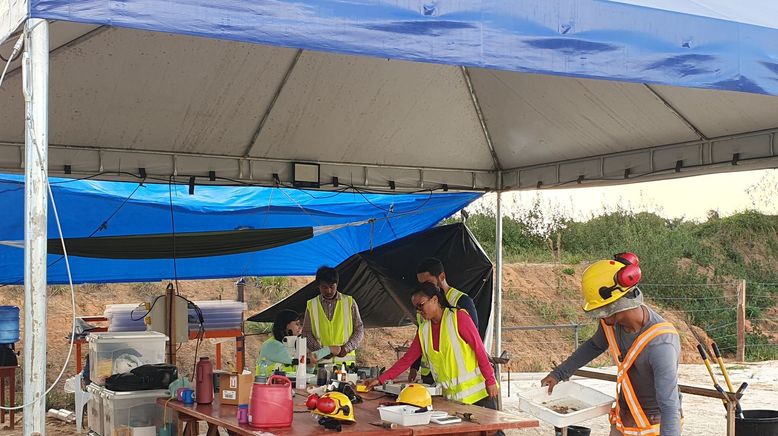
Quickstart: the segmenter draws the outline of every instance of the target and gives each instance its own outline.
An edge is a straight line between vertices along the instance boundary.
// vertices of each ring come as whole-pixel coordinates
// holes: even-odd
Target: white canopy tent
[[[273,186],[275,173],[282,184],[293,182],[292,162],[318,162],[323,185],[337,176],[340,184],[386,189],[393,180],[397,190],[448,187],[465,190],[521,189],[588,184],[610,184],[775,166],[774,132],[778,129],[778,99],[769,95],[535,74],[335,54],[100,26],[58,22],[51,24],[49,174],[138,180],[142,167],[147,175],[166,182],[171,175],[203,177],[197,181],[207,183],[209,171],[215,171],[220,183],[230,179]],[[0,172],[24,170],[24,100],[19,59],[11,65],[0,94]],[[0,51],[8,55],[16,38],[9,38]],[[503,186],[497,186],[497,173],[502,173]]]
[[[452,2],[351,2],[386,14],[362,19],[358,12],[340,11],[333,2],[243,2],[257,10],[237,11],[235,2],[176,2],[170,7],[143,0],[127,1],[121,5],[99,0],[82,1],[0,1],[0,53],[8,57],[20,33],[25,31],[24,55],[12,61],[0,93],[0,171],[27,173],[25,291],[25,404],[25,435],[43,431],[45,374],[45,321],[46,256],[46,196],[44,180],[47,174],[108,179],[162,181],[195,176],[197,183],[293,184],[293,162],[319,164],[321,190],[344,185],[372,189],[497,191],[497,240],[502,238],[500,192],[514,189],[624,183],[776,166],[775,134],[778,130],[778,85],[774,85],[777,31],[758,13],[739,15],[711,0],[706,8],[667,11],[648,1],[639,2],[648,8],[610,1],[519,2],[488,7],[470,19]],[[500,353],[501,246],[497,244],[495,351]],[[515,11],[509,32],[493,36],[499,16]],[[305,15],[292,7],[303,3],[320,14]],[[397,10],[413,11],[423,18],[396,18]],[[645,38],[639,38],[613,23],[621,23]],[[733,48],[714,44],[736,38]],[[765,14],[775,16],[775,7],[768,7]],[[601,17],[605,26],[591,24]]]

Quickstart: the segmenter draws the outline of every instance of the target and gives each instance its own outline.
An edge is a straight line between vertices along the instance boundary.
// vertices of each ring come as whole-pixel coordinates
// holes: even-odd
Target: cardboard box
[[[254,379],[254,374],[248,373],[249,374],[219,373],[219,391],[218,396],[220,404],[231,405],[249,404],[250,396]]]

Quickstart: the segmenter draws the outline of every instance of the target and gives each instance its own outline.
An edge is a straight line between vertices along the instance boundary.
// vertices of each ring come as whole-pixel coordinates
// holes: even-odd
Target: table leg
[[[16,381],[15,374],[16,368],[12,368],[10,372],[11,376],[9,380],[10,380],[10,397],[9,399],[11,407],[15,407],[15,379]],[[9,412],[10,418],[10,424],[9,422],[10,429],[13,429],[15,424],[14,415],[15,411],[13,409]]]
[[[218,428],[219,427],[211,423],[208,423],[208,428],[206,436],[219,436]]]
[[[5,407],[5,387],[6,371],[0,371],[0,405]],[[5,423],[5,410],[0,409],[0,423]]]
[[[75,354],[76,360],[75,365],[76,363],[76,374],[80,373],[82,369],[81,352],[81,343],[79,342],[75,342],[75,349],[76,353]]]

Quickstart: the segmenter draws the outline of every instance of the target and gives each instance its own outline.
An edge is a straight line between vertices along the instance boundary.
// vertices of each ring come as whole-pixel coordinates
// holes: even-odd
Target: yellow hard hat
[[[417,384],[409,384],[402,389],[397,399],[398,403],[406,404],[422,408],[426,408],[431,410],[432,402],[432,398],[425,386]]]
[[[347,396],[340,392],[333,391],[325,394],[316,400],[316,408],[311,412],[320,416],[327,417],[343,421],[355,422],[354,409],[351,402]]]
[[[589,266],[583,273],[581,289],[584,301],[583,311],[590,312],[610,304],[618,300],[635,287],[640,279],[641,274],[639,266],[620,257],[616,259],[610,260],[601,260]]]

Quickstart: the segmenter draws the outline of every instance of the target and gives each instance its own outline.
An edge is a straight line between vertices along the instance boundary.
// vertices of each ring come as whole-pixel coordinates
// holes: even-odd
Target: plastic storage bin
[[[150,331],[145,332],[133,332],[99,333],[88,335],[90,367],[90,377],[93,383],[104,387],[106,378],[113,374],[127,372],[136,367],[145,364],[163,363],[165,358],[165,344],[167,340],[167,336],[161,333]]]
[[[87,392],[92,393],[92,398],[89,400],[87,408],[88,426],[91,431],[102,436],[104,433],[104,414],[102,394],[104,388],[93,383],[91,383],[86,387]]]
[[[108,330],[110,332],[147,331],[143,318],[147,311],[144,307],[137,304],[114,304],[107,305],[104,314],[109,323]]]
[[[548,388],[544,387],[520,393],[519,397],[521,410],[557,427],[565,427],[575,424],[609,413],[614,400],[614,398],[595,389],[573,382],[562,382],[555,386],[552,394],[548,395]]]
[[[164,417],[172,423],[173,413],[169,412],[165,417],[164,408],[156,403],[157,398],[169,396],[168,390],[157,390],[126,392],[115,392],[103,388],[102,395],[104,413],[103,436],[156,436],[165,423]]]
[[[194,302],[201,310],[203,317],[203,326],[205,330],[219,330],[240,329],[243,318],[243,312],[248,309],[246,303],[233,300],[211,300],[207,301],[196,301]],[[190,308],[188,313],[189,331],[197,331],[199,328],[199,319],[194,309]]]
[[[394,406],[384,406],[378,408],[381,420],[405,426],[425,425],[430,423],[432,411],[417,413],[418,407],[405,405],[398,405]]]

